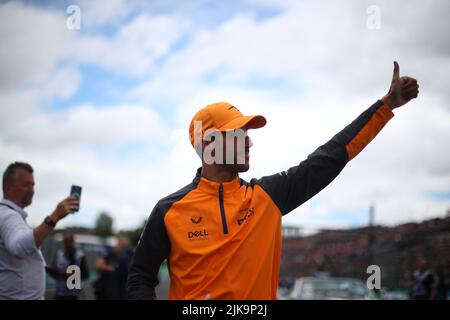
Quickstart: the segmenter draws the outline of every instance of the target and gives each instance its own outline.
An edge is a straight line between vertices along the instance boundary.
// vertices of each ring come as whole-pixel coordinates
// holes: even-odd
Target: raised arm
[[[361,114],[350,124],[337,134],[329,141],[317,149],[298,165],[293,167],[286,171],[252,181],[258,184],[271,196],[283,215],[293,210],[325,188],[341,171],[347,163],[351,160],[369,144],[393,116],[392,110],[405,104],[418,95],[418,85],[415,79],[408,77],[399,77],[399,68],[398,63],[394,61],[394,71],[390,89],[388,93]]]

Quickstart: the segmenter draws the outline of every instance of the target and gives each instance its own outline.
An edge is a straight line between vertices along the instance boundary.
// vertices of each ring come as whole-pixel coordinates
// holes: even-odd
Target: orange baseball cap
[[[200,110],[196,113],[191,121],[189,128],[189,132],[191,143],[194,147],[195,123],[197,121],[201,122],[201,131],[202,137],[208,129],[214,129],[218,131],[235,130],[245,127],[249,129],[256,129],[265,126],[266,122],[265,116],[256,115],[245,116],[234,106],[226,102],[219,102],[210,104]]]

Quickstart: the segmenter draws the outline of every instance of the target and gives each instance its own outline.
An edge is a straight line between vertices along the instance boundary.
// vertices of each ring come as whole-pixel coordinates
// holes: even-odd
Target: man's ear
[[[201,143],[198,143],[196,147],[195,145],[195,150],[197,154],[200,158],[202,161],[203,159],[203,150],[213,141],[207,141],[203,139],[202,139]]]
[[[10,182],[8,182],[4,184],[2,190],[3,190],[3,194],[4,196],[8,194],[10,192],[12,185]]]
[[[199,156],[201,160],[203,160],[203,156],[202,158],[204,147],[204,142],[202,139],[201,143],[196,143],[198,144],[194,146],[195,151],[198,156]]]

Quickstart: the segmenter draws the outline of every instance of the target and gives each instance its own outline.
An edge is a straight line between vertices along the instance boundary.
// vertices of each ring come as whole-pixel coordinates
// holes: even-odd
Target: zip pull
[[[226,218],[224,206],[223,199],[223,186],[221,183],[219,186],[219,200],[221,216],[222,221],[223,229],[224,234],[228,234],[228,230]]]

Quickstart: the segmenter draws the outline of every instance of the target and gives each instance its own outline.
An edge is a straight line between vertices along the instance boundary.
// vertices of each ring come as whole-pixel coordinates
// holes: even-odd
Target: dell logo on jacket
[[[188,232],[188,237],[189,239],[194,238],[203,237],[207,237],[208,235],[206,229],[202,229],[204,230],[192,231]]]

